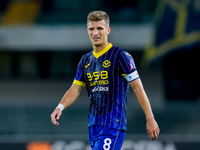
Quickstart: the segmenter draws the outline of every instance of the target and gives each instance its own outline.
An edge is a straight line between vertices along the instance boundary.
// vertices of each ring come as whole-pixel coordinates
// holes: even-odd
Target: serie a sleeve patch
[[[133,81],[139,78],[139,75],[136,69],[135,71],[130,73],[123,77],[129,82]]]

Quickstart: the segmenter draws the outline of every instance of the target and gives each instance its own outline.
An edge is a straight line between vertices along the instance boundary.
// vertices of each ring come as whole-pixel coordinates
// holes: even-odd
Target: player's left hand
[[[146,128],[150,138],[153,140],[157,140],[158,136],[159,136],[160,130],[158,125],[154,118],[152,119],[147,120]]]

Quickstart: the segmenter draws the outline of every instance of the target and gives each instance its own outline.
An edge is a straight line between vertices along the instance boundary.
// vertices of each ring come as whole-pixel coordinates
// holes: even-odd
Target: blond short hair
[[[87,18],[87,22],[92,21],[98,21],[105,20],[105,21],[109,28],[109,24],[110,20],[109,17],[107,13],[103,11],[94,11],[90,13],[89,13]]]

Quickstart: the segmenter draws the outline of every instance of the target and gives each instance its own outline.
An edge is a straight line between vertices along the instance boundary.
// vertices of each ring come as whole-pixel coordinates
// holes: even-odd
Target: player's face
[[[109,28],[105,21],[106,20],[102,20],[100,21],[89,21],[87,24],[87,29],[90,40],[91,41],[93,46],[100,46],[108,43],[108,36],[111,30],[111,28]]]

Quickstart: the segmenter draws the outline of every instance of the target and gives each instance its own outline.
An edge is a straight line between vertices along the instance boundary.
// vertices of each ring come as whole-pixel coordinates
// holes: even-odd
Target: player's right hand
[[[60,116],[61,116],[62,112],[60,108],[56,108],[58,109],[55,109],[53,113],[51,115],[51,121],[54,125],[58,126],[60,124],[56,121],[59,120]]]

